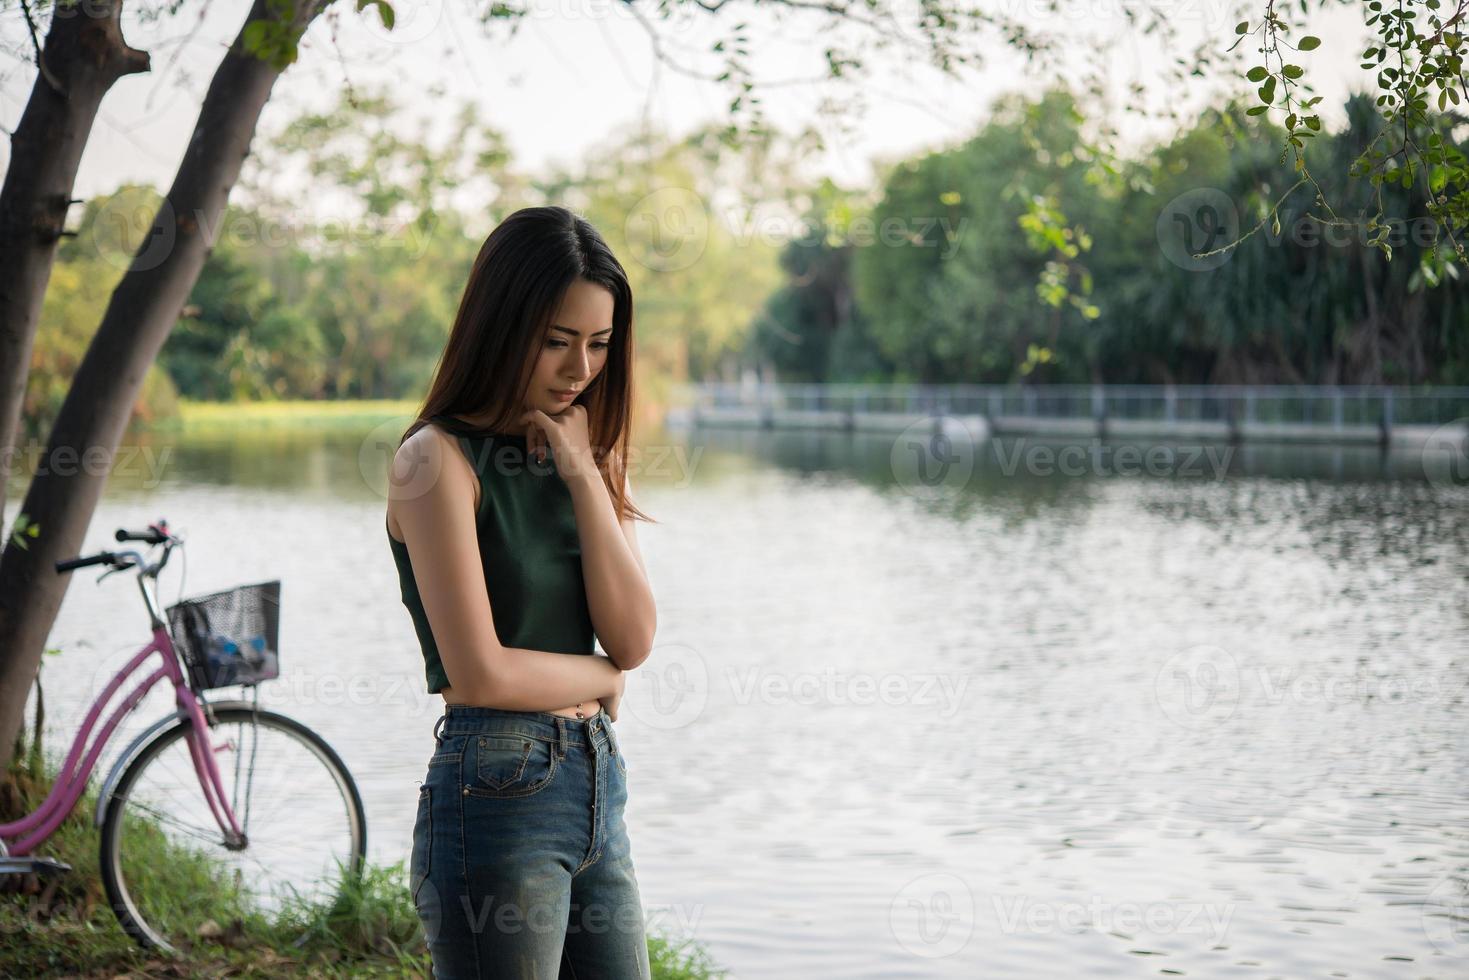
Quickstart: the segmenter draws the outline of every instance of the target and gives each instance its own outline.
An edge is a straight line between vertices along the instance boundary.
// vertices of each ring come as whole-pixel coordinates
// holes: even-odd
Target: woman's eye
[[[548,345],[556,349],[567,346],[565,342],[553,340],[548,342]],[[611,345],[601,342],[590,344],[593,349],[606,349]]]

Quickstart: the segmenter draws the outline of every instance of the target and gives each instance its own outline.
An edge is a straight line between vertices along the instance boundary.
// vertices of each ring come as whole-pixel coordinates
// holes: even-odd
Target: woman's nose
[[[589,357],[585,352],[573,349],[564,367],[573,384],[580,384],[589,374]]]

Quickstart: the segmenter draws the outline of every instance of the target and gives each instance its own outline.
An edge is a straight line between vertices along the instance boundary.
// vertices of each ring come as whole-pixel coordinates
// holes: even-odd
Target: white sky
[[[617,0],[536,0],[513,40],[502,22],[487,36],[472,14],[488,0],[397,0],[398,29],[388,34],[371,10],[357,13],[351,0],[339,0],[308,31],[300,59],[280,78],[260,127],[270,133],[300,110],[329,108],[344,87],[386,84],[408,110],[408,122],[424,116],[443,121],[465,99],[475,100],[488,124],[508,135],[518,170],[531,173],[551,160],[573,165],[582,152],[645,118],[676,136],[704,120],[723,120],[732,90],[658,66],[648,34]],[[247,0],[191,4],[169,22],[143,24],[133,2],[124,7],[124,36],[152,56],[152,72],[122,79],[107,96],[82,161],[76,197],[106,193],[129,179],[168,188],[214,68],[249,8]],[[864,74],[865,111],[853,119],[854,139],[829,138],[830,150],[809,167],[848,186],[868,184],[874,159],[910,156],[964,141],[985,123],[988,104],[1007,89],[1040,88],[1044,80],[1026,77],[1024,62],[999,39],[987,34],[976,41],[989,61],[986,69],[955,81],[912,55],[888,54]],[[666,24],[647,14],[672,59],[713,76],[723,68],[707,49],[739,20],[749,20],[757,79],[813,78],[822,72],[821,45],[833,33],[822,15],[790,12],[779,25],[767,9],[732,0],[719,16],[693,10]],[[1142,0],[1062,0],[1066,15],[1046,17],[1046,0],[1002,0],[1013,11],[1033,11],[1027,21],[1084,38],[1117,37],[1111,82],[1119,96],[1137,79],[1149,84],[1149,106],[1181,103],[1196,109],[1208,93],[1166,93],[1152,68],[1161,60],[1154,43],[1131,32],[1120,11]],[[1325,42],[1320,50],[1300,57],[1318,91],[1323,122],[1333,129],[1346,93],[1374,84],[1355,64],[1365,36],[1359,5],[1311,13],[1305,20]],[[0,122],[9,132],[17,125],[35,76],[17,4],[1,2]],[[1221,51],[1233,41],[1240,0],[1167,0],[1171,20],[1190,40],[1209,35]],[[764,106],[775,125],[789,129],[817,121],[816,103],[839,89],[789,85],[764,91]],[[1165,135],[1120,112],[1113,118],[1130,144]],[[1211,83],[1247,93],[1254,86],[1231,77]],[[1262,0],[1243,9],[1254,18],[1266,7]],[[0,141],[0,165],[9,165],[8,144]]]

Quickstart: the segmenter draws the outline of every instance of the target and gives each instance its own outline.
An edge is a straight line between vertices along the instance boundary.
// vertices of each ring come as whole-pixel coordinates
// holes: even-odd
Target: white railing
[[[1252,425],[1307,425],[1341,429],[1354,426],[1437,425],[1469,418],[1469,387],[1234,385],[992,385],[732,383],[706,382],[684,385],[677,402],[695,410],[826,411],[848,414],[881,413],[980,415],[994,420],[1007,417],[1178,422],[1217,422]]]

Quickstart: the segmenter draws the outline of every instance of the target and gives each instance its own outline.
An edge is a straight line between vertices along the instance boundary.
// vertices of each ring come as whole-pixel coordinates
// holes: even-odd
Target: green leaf
[[[386,29],[392,30],[395,23],[395,11],[387,0],[357,0],[357,8],[359,12],[370,5],[377,9],[380,19]]]
[[[1246,110],[1246,114],[1250,116],[1255,116],[1260,115],[1268,111],[1268,106],[1263,105],[1252,107]]]
[[[1282,73],[1285,77],[1293,79],[1301,77],[1304,72],[1300,66],[1292,64],[1287,64],[1282,68]]]
[[[1268,73],[1266,68],[1257,66],[1249,71],[1246,76],[1247,80],[1253,83],[1258,83],[1262,81],[1267,77]]]
[[[1297,47],[1302,51],[1309,51],[1314,50],[1320,46],[1321,42],[1320,38],[1312,35],[1308,35],[1303,37]]]
[[[257,52],[265,38],[268,26],[264,20],[255,20],[246,24],[242,32],[242,36],[246,49],[252,52]]]
[[[1243,21],[1236,24],[1235,33],[1238,35],[1244,35],[1248,30],[1248,21]]]

